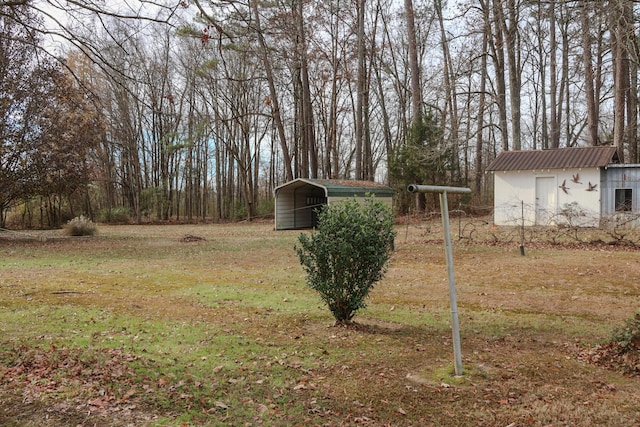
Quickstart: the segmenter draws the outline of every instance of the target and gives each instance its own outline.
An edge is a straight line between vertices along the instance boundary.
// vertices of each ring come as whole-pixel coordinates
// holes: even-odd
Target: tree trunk
[[[595,146],[599,145],[598,136],[598,105],[594,83],[594,74],[593,65],[591,28],[589,24],[589,8],[590,2],[581,2],[581,12],[583,59],[584,71],[586,104],[587,112],[587,129],[589,145]]]
[[[355,128],[356,134],[355,139],[355,178],[358,180],[364,180],[363,155],[363,146],[365,141],[364,130],[364,114],[366,82],[365,57],[365,34],[364,25],[366,0],[357,0],[357,53],[358,57],[357,70],[357,82],[356,119]]]
[[[564,140],[567,147],[571,145],[570,139],[571,141],[570,129],[571,125],[570,120],[570,100],[569,93],[570,87],[569,76],[570,72],[569,67],[569,35],[568,26],[569,22],[565,14],[564,5],[560,5],[562,10],[561,17],[562,50],[561,61],[561,76],[559,92],[557,121],[558,119],[558,126],[562,125],[563,110],[564,108],[565,124]]]
[[[638,62],[634,60],[629,62],[630,66],[630,79],[627,108],[627,138],[628,156],[627,161],[630,163],[637,164],[639,160],[638,153],[638,139],[637,135],[638,129]]]
[[[496,87],[496,102],[498,110],[503,152],[509,150],[507,115],[506,102],[505,58],[504,49],[504,38],[499,18],[502,13],[501,9],[502,5],[500,0],[493,0],[493,26],[494,30],[493,39],[491,43],[495,73]]]
[[[414,10],[412,0],[404,0],[405,18],[408,41],[408,55],[411,86],[412,116],[412,122],[415,126],[421,120],[422,114],[422,93],[420,83],[420,69],[418,60]]]
[[[490,34],[489,10],[485,8],[483,11],[484,24],[485,28],[483,34],[481,63],[480,74],[480,81],[478,109],[476,133],[475,171],[475,191],[479,199],[482,199],[482,193],[481,189],[483,173],[483,155],[484,145],[483,141],[484,127],[484,118],[486,103],[486,91],[488,54],[488,45]]]
[[[550,141],[549,148],[559,148],[559,140],[560,134],[559,123],[557,115],[558,111],[557,92],[558,94],[557,71],[557,56],[556,58],[557,48],[556,33],[555,0],[549,0],[549,31],[550,43],[549,47],[550,53],[550,85],[549,89],[550,93],[550,110],[551,114],[550,119]]]
[[[543,150],[549,148],[549,126],[547,108],[547,98],[546,94],[547,82],[545,45],[546,41],[544,37],[543,18],[545,14],[542,0],[538,0],[537,9],[536,25],[537,33],[536,37],[537,41],[538,59],[539,87],[537,95],[540,101],[540,113],[535,116],[540,121],[541,125],[540,145]],[[535,148],[535,140],[534,147]]]
[[[508,0],[506,1],[509,18],[507,21],[504,11],[501,7],[495,9],[499,15],[499,21],[505,36],[504,39],[506,44],[507,58],[509,77],[510,104],[511,110],[511,130],[512,146],[514,150],[521,150],[521,98],[520,51],[518,29],[519,14],[517,8],[515,0]]]
[[[444,89],[446,96],[446,105],[445,112],[448,111],[450,118],[449,122],[450,126],[449,142],[451,151],[451,162],[450,171],[454,180],[459,177],[455,176],[459,173],[459,134],[458,130],[459,122],[459,117],[457,103],[457,97],[455,87],[455,77],[453,69],[452,59],[450,54],[449,45],[445,30],[442,9],[441,0],[436,0],[435,7],[440,28],[441,44],[443,56],[444,76]],[[442,129],[446,129],[446,114],[442,114]]]
[[[300,64],[301,94],[302,95],[301,104],[302,109],[301,120],[302,118],[301,127],[302,125],[301,135],[304,139],[308,157],[309,175],[312,178],[318,178],[318,155],[316,145],[316,138],[310,87],[308,65],[308,58],[303,9],[304,2],[299,0],[297,13],[298,35],[297,53]]]
[[[624,163],[624,155],[625,147],[624,142],[625,128],[626,99],[629,89],[628,60],[625,45],[623,26],[621,14],[615,13],[613,17],[614,21],[612,35],[612,49],[614,68],[614,128],[613,143],[618,149],[618,154],[621,162]]]
[[[286,134],[280,110],[276,89],[275,79],[271,65],[271,61],[268,53],[269,51],[261,27],[261,21],[258,6],[258,0],[251,0],[250,3],[254,16],[254,25],[260,48],[260,54],[269,87],[270,101],[273,119],[276,125],[278,132],[287,181],[292,180],[294,176],[291,164],[291,158],[287,143]]]

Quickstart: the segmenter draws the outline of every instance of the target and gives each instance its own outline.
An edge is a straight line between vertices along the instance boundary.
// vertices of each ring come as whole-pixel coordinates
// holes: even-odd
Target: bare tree
[[[134,28],[137,22],[158,23],[165,25],[172,25],[173,20],[181,9],[188,7],[187,2],[179,0],[137,0],[133,2],[98,2],[91,0],[0,0],[0,16],[16,15],[18,23],[30,31],[40,34],[52,42],[47,45],[32,44],[33,48],[37,49],[44,55],[49,55],[55,60],[59,59],[56,51],[51,48],[51,43],[60,43],[62,50],[74,49],[89,57],[107,74],[118,72],[103,54],[100,43],[93,37],[97,28],[104,31],[115,45],[125,47],[120,34],[110,32],[113,27],[109,24],[114,20],[132,24]],[[15,10],[28,10],[40,18],[37,23],[21,17],[15,14]]]
[[[307,41],[305,21],[304,1],[298,0],[296,4],[297,8],[293,11],[296,23],[296,47],[295,51],[298,68],[300,95],[298,102],[299,106],[299,112],[300,136],[301,144],[304,148],[302,154],[302,177],[318,178],[318,156],[317,152],[313,110],[309,77],[309,66]]]
[[[590,21],[590,16],[591,2],[582,2],[581,7],[581,12],[583,56],[584,71],[586,104],[587,112],[587,126],[589,141],[590,145],[596,146],[599,145],[598,126],[598,97],[595,89],[594,78],[594,72],[592,48],[592,41]]]
[[[435,8],[440,29],[440,42],[443,56],[445,104],[444,113],[441,118],[442,122],[441,127],[446,128],[446,121],[449,121],[449,142],[451,153],[457,153],[451,156],[450,167],[454,179],[458,177],[454,176],[459,173],[459,157],[458,153],[459,147],[459,117],[455,75],[453,61],[449,47],[449,42],[445,28],[441,1],[437,0]]]
[[[414,124],[421,120],[422,114],[422,91],[420,83],[420,69],[418,61],[417,45],[415,23],[413,0],[404,0],[405,19],[407,28],[408,52],[409,66],[411,81],[412,120]]]
[[[488,64],[488,49],[490,33],[489,32],[489,11],[485,8],[482,10],[485,29],[482,33],[482,43],[480,73],[480,81],[478,107],[477,123],[476,130],[475,159],[474,165],[475,167],[475,184],[476,194],[482,195],[481,188],[483,173],[483,153],[485,149],[484,144],[485,113],[486,105],[486,85],[488,77],[487,62]]]
[[[558,115],[558,84],[557,79],[558,75],[557,68],[557,52],[558,48],[557,39],[556,12],[556,0],[550,0],[548,13],[549,19],[550,71],[549,72],[550,84],[549,88],[550,96],[550,139],[549,148],[559,148],[560,130],[560,125]]]
[[[366,0],[356,0],[357,22],[357,79],[356,94],[357,98],[355,110],[355,178],[361,180],[365,178],[363,164],[363,149],[365,142],[365,95],[367,78],[366,62],[365,17],[365,12]]]
[[[521,70],[520,45],[518,29],[519,23],[519,5],[517,5],[515,0],[507,0],[502,3],[506,5],[506,13],[502,6],[494,9],[497,15],[498,24],[502,27],[501,31],[504,35],[504,39],[506,46],[508,69],[511,118],[511,126],[512,146],[514,150],[518,150],[522,149],[521,138]]]
[[[616,0],[589,2],[492,0],[464,3],[469,10],[456,14],[452,3],[378,0],[264,3],[257,0],[193,0],[183,5],[198,19],[177,27],[182,5],[177,1],[154,6],[150,0],[121,11],[112,3],[69,2],[68,17],[62,18],[52,10],[63,5],[56,0],[45,0],[22,7],[51,15],[45,20],[59,39],[76,37],[68,42],[97,65],[85,66],[94,75],[83,83],[99,96],[109,130],[91,154],[101,173],[97,177],[100,194],[94,198],[99,207],[127,206],[139,221],[149,213],[159,218],[208,216],[223,218],[259,215],[258,205],[272,197],[272,187],[296,176],[370,179],[380,177],[379,165],[391,165],[409,138],[422,136],[412,130],[418,116],[433,113],[428,124],[443,133],[431,147],[414,147],[438,151],[437,178],[475,179],[475,187],[482,188],[483,166],[501,150],[601,144],[612,139],[628,162],[637,159],[637,75],[638,48],[633,29],[636,21],[631,0]],[[16,21],[32,34],[48,34],[37,23]],[[22,2],[0,2],[6,16]]]
[[[293,171],[291,165],[291,157],[289,153],[284,125],[280,109],[280,105],[276,88],[276,83],[271,64],[271,59],[269,55],[269,50],[262,29],[260,13],[257,0],[251,0],[249,1],[254,20],[253,24],[260,47],[260,56],[262,60],[269,88],[270,98],[270,104],[272,107],[272,113],[278,132],[283,159],[283,163],[285,167],[287,180],[293,179]]]
[[[495,100],[498,110],[499,122],[499,126],[501,134],[502,149],[505,151],[509,150],[509,136],[507,120],[506,84],[505,53],[505,44],[503,28],[501,24],[502,7],[501,0],[489,0],[491,5],[484,0],[480,0],[483,8],[489,8],[492,12],[491,22],[493,31],[493,35],[490,41],[490,45],[495,73]]]

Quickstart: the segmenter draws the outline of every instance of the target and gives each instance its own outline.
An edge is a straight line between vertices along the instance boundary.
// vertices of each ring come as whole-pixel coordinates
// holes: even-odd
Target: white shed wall
[[[524,220],[526,226],[538,225],[571,224],[577,226],[598,226],[600,219],[600,168],[591,168],[588,169],[544,170],[532,171],[495,171],[494,176],[494,224],[499,225],[520,226]],[[554,183],[548,195],[536,195],[536,178],[550,178]],[[594,191],[588,191],[589,183],[598,185]],[[546,200],[547,207],[540,208],[540,200]],[[579,175],[579,183],[573,182],[572,178]],[[566,194],[560,187],[565,181]]]

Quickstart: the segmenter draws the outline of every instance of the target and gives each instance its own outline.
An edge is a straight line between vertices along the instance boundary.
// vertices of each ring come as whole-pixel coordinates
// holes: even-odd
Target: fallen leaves
[[[300,383],[293,387],[294,392],[295,391],[303,390],[307,389],[307,388],[306,384],[302,383]]]
[[[99,398],[98,398],[87,401],[87,404],[92,407],[96,407],[102,409],[106,407],[109,403],[103,399]]]
[[[223,402],[219,401],[216,401],[214,405],[215,405],[216,408],[221,410],[225,410],[229,409],[229,406]]]
[[[245,379],[245,377],[240,377],[236,378],[230,378],[226,381],[230,384],[237,384],[243,382]]]
[[[36,402],[62,395],[67,397],[62,401],[55,403],[56,411],[61,417],[74,413],[94,414],[100,416],[111,416],[116,413],[129,417],[131,413],[139,404],[137,383],[139,379],[133,369],[133,362],[140,361],[137,356],[130,354],[119,348],[72,348],[58,347],[52,344],[45,346],[36,346],[25,343],[3,343],[4,352],[0,352],[0,385],[8,386],[20,395],[22,404],[37,408]],[[151,387],[144,383],[142,390],[148,391]]]
[[[617,342],[613,341],[608,343],[599,345],[589,349],[578,352],[578,359],[584,362],[604,367],[604,368],[630,376],[640,376],[640,349],[636,348],[631,351],[621,352],[620,347]]]

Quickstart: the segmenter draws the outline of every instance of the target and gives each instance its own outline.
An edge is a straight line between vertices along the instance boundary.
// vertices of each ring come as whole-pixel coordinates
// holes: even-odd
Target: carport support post
[[[453,260],[448,209],[447,193],[471,193],[471,188],[422,185],[411,184],[407,190],[413,193],[417,192],[424,193],[439,193],[442,220],[445,246],[445,251],[448,274],[450,302],[455,368],[455,374],[459,376],[463,375],[461,347],[456,294],[456,286],[455,282]]]

